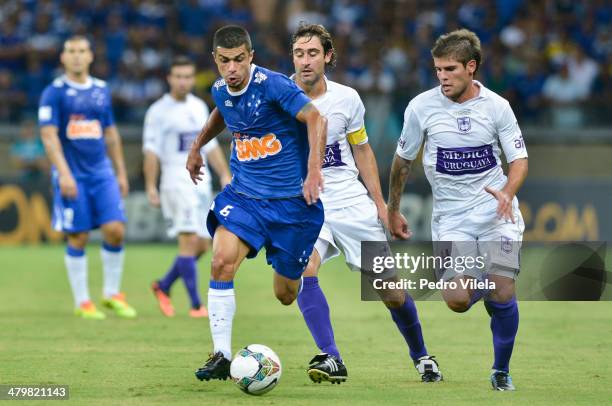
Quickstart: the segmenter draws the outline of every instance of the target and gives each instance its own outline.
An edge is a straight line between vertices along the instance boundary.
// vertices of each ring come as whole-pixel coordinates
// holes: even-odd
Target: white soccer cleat
[[[427,356],[420,357],[415,363],[415,366],[420,375],[423,382],[435,382],[442,381],[443,377],[438,364],[434,356],[425,355]]]

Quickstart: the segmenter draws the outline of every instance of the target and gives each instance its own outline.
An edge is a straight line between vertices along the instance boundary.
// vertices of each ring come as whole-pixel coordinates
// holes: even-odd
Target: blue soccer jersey
[[[213,84],[212,94],[216,105],[233,137],[230,165],[233,175],[232,186],[235,191],[256,198],[283,198],[301,195],[303,181],[306,176],[309,147],[305,125],[296,120],[295,116],[310,100],[294,82],[282,74],[252,65],[249,83],[240,92],[233,92],[228,89],[223,78]]]
[[[111,97],[110,92],[104,81],[90,77],[85,84],[74,83],[63,76],[56,79],[49,85],[44,90],[39,103],[39,126],[52,125],[58,127],[58,134],[65,158],[75,179],[82,180],[110,176],[114,175],[110,160],[107,155],[104,134],[104,129],[115,124],[111,107]]]

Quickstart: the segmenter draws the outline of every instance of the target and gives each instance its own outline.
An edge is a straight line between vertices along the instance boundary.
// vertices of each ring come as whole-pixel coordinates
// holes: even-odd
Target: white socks
[[[101,256],[103,268],[104,281],[103,284],[103,298],[110,298],[120,292],[120,287],[123,270],[124,256],[124,251],[122,246],[117,247],[104,243],[101,250]]]
[[[67,246],[65,257],[65,263],[68,273],[68,277],[72,291],[76,309],[83,303],[90,300],[88,285],[88,279],[87,258],[84,251]]]
[[[208,293],[208,307],[210,328],[212,336],[214,349],[214,353],[221,351],[227,360],[232,360],[231,339],[233,318],[236,310],[235,295],[233,287],[233,281],[227,282],[210,281],[210,287]]]

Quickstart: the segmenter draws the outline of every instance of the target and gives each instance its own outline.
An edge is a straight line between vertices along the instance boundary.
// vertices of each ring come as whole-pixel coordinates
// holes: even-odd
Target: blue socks
[[[201,306],[201,302],[198,290],[197,281],[197,271],[195,257],[190,256],[188,257],[178,256],[176,260],[176,268],[182,278],[190,298],[192,309],[199,309]]]
[[[399,330],[409,347],[410,356],[414,361],[421,357],[427,355],[427,350],[424,343],[421,326],[419,321],[416,307],[412,298],[407,294],[405,294],[405,301],[403,305],[397,308],[389,308],[391,315]]]
[[[301,311],[306,323],[317,346],[321,351],[336,356],[340,361],[341,358],[335,342],[333,330],[331,323],[329,307],[325,296],[318,283],[318,277],[304,277],[302,280],[302,289],[297,298],[298,305]]]
[[[192,308],[197,309],[201,307],[201,302],[198,290],[197,279],[197,270],[195,257],[187,256],[177,256],[171,268],[159,282],[159,286],[161,290],[168,294],[173,283],[180,277],[183,279],[185,286],[190,298]]]
[[[514,296],[508,303],[501,303],[490,301],[486,302],[487,307],[491,314],[491,321],[490,326],[493,334],[494,356],[494,363],[492,368],[500,371],[509,372],[509,365],[518,328],[519,320],[519,315],[517,303]]]
[[[159,280],[159,287],[164,293],[169,294],[171,286],[175,283],[174,282],[181,276],[177,268],[178,256],[177,256],[172,266],[162,279]]]

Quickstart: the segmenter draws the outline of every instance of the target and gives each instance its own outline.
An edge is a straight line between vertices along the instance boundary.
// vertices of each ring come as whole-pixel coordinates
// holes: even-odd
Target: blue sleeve
[[[273,76],[268,84],[267,90],[272,100],[276,101],[284,111],[295,117],[302,108],[311,101],[295,83],[285,75],[279,74]]]
[[[47,86],[42,94],[39,102],[38,117],[39,126],[52,125],[58,127],[60,126],[60,98],[59,89],[53,86]]]
[[[106,88],[107,98],[107,104],[103,115],[101,124],[103,129],[114,125],[115,123],[114,117],[112,109],[112,98],[111,93],[108,87]]]

